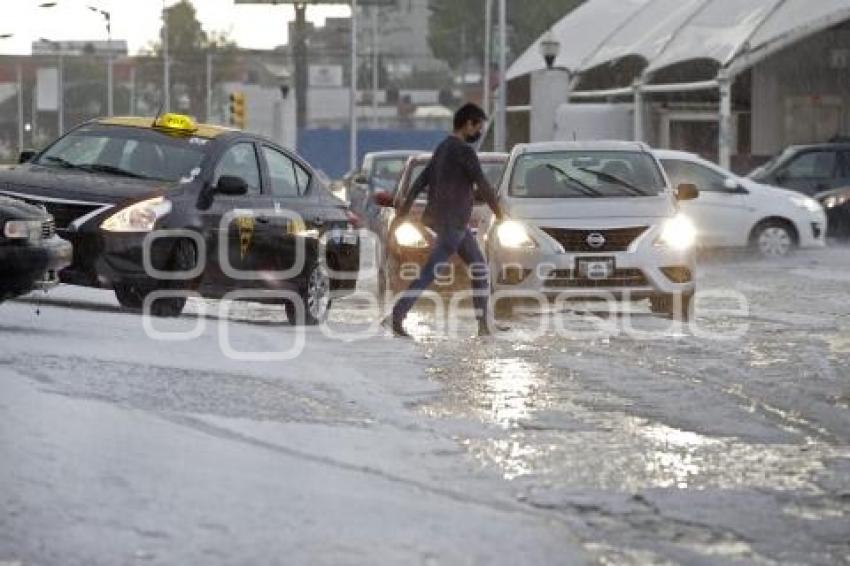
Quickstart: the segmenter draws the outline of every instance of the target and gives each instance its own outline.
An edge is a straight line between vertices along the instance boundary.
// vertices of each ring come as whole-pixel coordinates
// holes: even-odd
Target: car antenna
[[[164,100],[163,98],[152,123],[151,126],[152,127],[156,126],[157,121],[161,115],[164,109]]]

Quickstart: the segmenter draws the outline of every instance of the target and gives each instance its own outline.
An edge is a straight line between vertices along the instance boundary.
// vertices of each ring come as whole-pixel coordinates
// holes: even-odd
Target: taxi
[[[333,297],[353,291],[359,267],[359,240],[355,231],[358,220],[343,203],[329,192],[309,164],[299,156],[260,136],[219,126],[198,124],[185,115],[165,114],[156,118],[120,117],[91,120],[70,131],[38,153],[24,152],[19,165],[0,172],[0,193],[43,207],[54,217],[57,233],[74,244],[73,262],[58,275],[63,283],[112,289],[121,306],[137,311],[146,306],[156,316],[177,316],[185,306],[187,291],[217,299],[232,291],[249,289],[284,291],[277,294],[292,324],[316,324],[325,319]]]

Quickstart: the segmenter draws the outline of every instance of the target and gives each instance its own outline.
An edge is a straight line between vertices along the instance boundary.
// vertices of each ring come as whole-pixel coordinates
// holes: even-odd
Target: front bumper
[[[693,250],[678,251],[647,242],[634,251],[595,253],[549,253],[539,250],[516,250],[496,249],[492,254],[490,265],[494,291],[508,295],[577,298],[589,298],[612,297],[619,299],[640,299],[659,294],[691,294],[695,292],[696,282],[696,262]],[[578,259],[585,260],[613,260],[614,272],[602,279],[592,279],[578,272]]]
[[[22,245],[14,244],[0,246],[0,273],[4,273],[0,281],[0,293],[5,296],[22,294],[35,289],[46,289],[58,283],[58,273],[72,262],[72,244],[56,235],[35,245],[30,244]]]

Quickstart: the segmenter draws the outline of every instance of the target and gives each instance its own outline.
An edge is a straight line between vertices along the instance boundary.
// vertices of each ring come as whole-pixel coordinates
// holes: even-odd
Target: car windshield
[[[584,151],[573,150],[524,154],[518,158],[513,169],[509,190],[510,196],[521,198],[589,198],[653,196],[665,191],[665,181],[654,159],[646,153],[635,151]]]
[[[481,165],[483,173],[493,187],[497,189],[497,185],[501,178],[505,163],[498,161],[482,161]],[[428,161],[414,164],[408,183],[412,184],[426,168]],[[476,202],[483,202],[476,190],[475,199]],[[418,200],[423,202],[426,197],[424,193]]]
[[[373,165],[372,181],[375,188],[377,188],[388,191],[394,191],[407,161],[407,157],[393,157],[391,158],[380,158],[376,159]]]
[[[199,167],[204,156],[204,147],[209,140],[202,138],[192,138],[167,134],[156,130],[118,126],[97,125],[84,127],[72,132],[58,141],[38,157],[37,163],[43,166],[71,169],[136,178],[175,182],[194,176],[193,170]]]

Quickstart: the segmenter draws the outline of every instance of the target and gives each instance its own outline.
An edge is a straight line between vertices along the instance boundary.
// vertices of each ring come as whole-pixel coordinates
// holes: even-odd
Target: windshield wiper
[[[115,166],[104,164],[92,163],[90,164],[83,164],[76,166],[79,168],[88,171],[104,173],[133,178],[148,178],[142,175]]]
[[[63,168],[70,169],[85,169],[85,168],[77,164],[71,162],[61,157],[55,156],[49,155],[51,156],[45,156],[43,160],[49,161],[57,164]]]
[[[578,167],[579,170],[596,175],[599,179],[622,186],[627,189],[640,196],[652,196],[646,192],[625,180],[615,175],[603,171],[599,171],[584,167]]]
[[[586,196],[599,197],[603,196],[603,194],[588,185],[584,182],[568,173],[554,164],[546,163],[545,166],[562,175],[571,182],[575,184],[580,190],[580,192]]]

